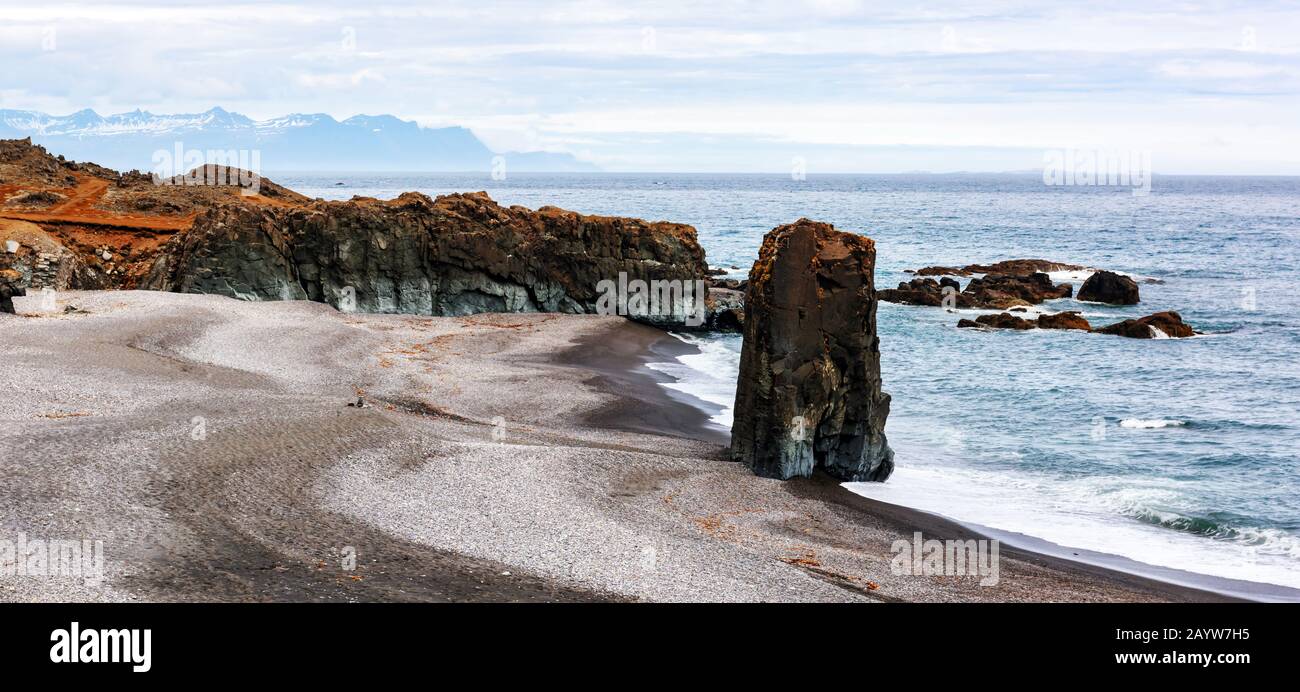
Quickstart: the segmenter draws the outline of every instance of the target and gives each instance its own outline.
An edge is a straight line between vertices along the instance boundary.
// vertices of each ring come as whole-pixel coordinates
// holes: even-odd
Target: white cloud
[[[987,169],[981,150],[1052,146],[1136,146],[1143,142],[1178,153],[1162,160],[1225,170],[1249,159],[1264,173],[1300,162],[1293,112],[1300,98],[1300,11],[1284,3],[1154,2],[1140,4],[1102,0],[1080,9],[1053,2],[943,1],[920,7],[842,0],[687,3],[612,0],[391,2],[374,7],[345,0],[229,4],[142,1],[107,3],[0,6],[0,57],[8,70],[0,107],[67,112],[90,106],[102,111],[199,111],[217,105],[261,119],[291,112],[390,113],[431,125],[466,124],[497,148],[581,151],[634,168],[695,159],[688,148],[746,138],[754,155],[739,146],[716,153],[698,165],[741,167],[784,155],[782,147],[953,147],[956,168]],[[42,50],[42,30],[57,29],[56,49]],[[641,142],[663,136],[654,148]]]

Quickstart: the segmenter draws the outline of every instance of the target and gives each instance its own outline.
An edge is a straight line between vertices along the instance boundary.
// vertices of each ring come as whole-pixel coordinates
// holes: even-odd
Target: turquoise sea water
[[[1300,178],[1157,177],[1149,196],[1135,196],[1126,188],[1047,187],[1037,175],[814,176],[798,182],[786,176],[613,174],[513,175],[498,182],[484,174],[389,175],[341,174],[268,175],[308,195],[343,200],[357,194],[387,198],[411,189],[433,194],[484,189],[502,204],[555,205],[583,212],[679,221],[695,225],[713,266],[749,268],[765,231],[804,216],[873,237],[878,244],[877,286],[886,287],[908,278],[903,269],[1035,257],[1110,269],[1164,281],[1141,286],[1142,304],[1123,308],[1054,300],[1045,308],[1080,310],[1096,326],[1169,308],[1206,335],[1186,340],[1140,340],[1067,332],[990,333],[954,328],[960,316],[934,309],[881,304],[879,311],[883,379],[894,400],[886,431],[897,454],[898,469],[889,482],[854,488],[862,494],[1005,531],[1205,574],[1300,588]],[[697,338],[702,353],[660,367],[683,379],[675,386],[719,405],[718,423],[728,425],[739,351],[738,336]]]

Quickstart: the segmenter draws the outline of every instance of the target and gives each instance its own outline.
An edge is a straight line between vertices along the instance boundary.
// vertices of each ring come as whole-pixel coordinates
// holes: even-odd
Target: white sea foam
[[[1001,310],[985,311],[994,314],[1005,312],[1032,321],[1040,315],[1054,314],[1059,311],[1047,309],[1044,305],[1027,305],[1025,306],[1015,306],[1009,309]]]
[[[886,483],[845,483],[845,487],[859,495],[940,515],[953,520],[1044,539],[1058,545],[1125,557],[1143,563],[1221,577],[1300,588],[1300,542],[1285,532],[1254,528],[1240,529],[1232,540],[1217,540],[1215,549],[1206,549],[1209,538],[1156,525],[1140,517],[1153,517],[1158,507],[1180,504],[1180,493],[1167,480],[1106,477],[1066,479],[1033,476],[999,469],[996,473],[938,465],[920,465],[917,453],[895,445],[895,451],[911,461],[898,468]]]
[[[1067,283],[1080,284],[1088,279],[1097,270],[1092,268],[1077,270],[1066,270],[1047,272],[1049,276],[1054,283]]]
[[[1076,289],[1085,281],[1099,270],[1095,268],[1085,268],[1078,270],[1066,270],[1047,272],[1052,281],[1059,284],[1067,282],[1075,284]],[[1140,284],[1159,282],[1159,280],[1152,277],[1120,271],[1113,271],[1113,273],[1129,278]]]
[[[723,408],[719,413],[710,418],[713,423],[729,429],[732,425],[736,383],[739,370],[740,339],[721,337],[697,337],[692,335],[674,334],[677,338],[696,347],[700,353],[679,356],[675,361],[664,363],[650,363],[648,367],[676,378],[677,382],[665,383],[664,386],[693,396]]]
[[[1138,429],[1153,429],[1171,427],[1177,427],[1185,425],[1185,421],[1170,419],[1146,419],[1128,418],[1120,421],[1119,425],[1123,428]]]

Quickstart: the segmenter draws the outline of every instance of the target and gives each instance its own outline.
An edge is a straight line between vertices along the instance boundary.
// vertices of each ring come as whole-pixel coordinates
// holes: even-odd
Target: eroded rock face
[[[19,271],[11,269],[0,269],[0,313],[16,314],[15,307],[12,301],[12,297],[26,295],[24,284],[24,278]]]
[[[1165,336],[1173,338],[1193,337],[1196,333],[1191,326],[1184,322],[1179,313],[1171,311],[1164,311],[1140,318],[1126,320],[1122,322],[1098,328],[1094,331],[1098,333],[1123,336],[1131,338],[1150,339]]]
[[[745,295],[743,291],[720,288],[710,288],[707,295],[706,312],[707,317],[705,327],[712,331],[724,331],[739,332],[743,331]]]
[[[57,290],[80,289],[101,289],[109,286],[109,277],[90,267],[82,256],[66,247],[56,238],[34,224],[23,221],[0,219],[0,268],[13,270],[22,275],[22,287],[34,289],[52,288]]]
[[[1077,296],[1077,300],[1120,305],[1132,305],[1140,302],[1138,285],[1133,279],[1113,272],[1102,270],[1094,273],[1082,284]]]
[[[391,201],[357,198],[347,202],[315,201],[248,172],[211,163],[166,180],[138,172],[122,173],[53,156],[28,140],[0,140],[0,240],[6,239],[13,224],[25,224],[17,252],[0,252],[0,268],[14,268],[31,287],[151,289],[211,293],[251,300],[312,299],[353,311],[447,315],[493,312],[559,311],[617,314],[665,328],[681,329],[738,328],[741,313],[735,295],[708,289],[738,289],[739,285],[708,286],[704,253],[691,226],[626,218],[586,216],[554,208],[501,207],[482,193],[429,197],[411,192]]]
[[[289,208],[228,204],[214,207],[199,217],[190,231],[177,235],[162,252],[145,285],[154,289],[218,294],[253,300],[309,299],[328,303],[343,310],[452,316],[488,312],[595,312],[602,293],[601,282],[639,281],[688,282],[702,289],[708,267],[692,226],[614,217],[586,216],[550,206],[536,210],[498,205],[484,193],[453,194],[433,199],[418,193],[407,193],[389,202],[358,197],[346,202],[320,202]],[[629,315],[657,323],[673,322],[663,314]]]
[[[762,476],[783,479],[811,475],[816,467],[843,481],[884,480],[893,471],[893,455],[883,431],[891,399],[881,391],[875,298],[873,282],[875,251],[872,239],[835,230],[831,225],[803,219],[767,233],[749,278],[746,297],[744,335],[732,438],[732,456]]]

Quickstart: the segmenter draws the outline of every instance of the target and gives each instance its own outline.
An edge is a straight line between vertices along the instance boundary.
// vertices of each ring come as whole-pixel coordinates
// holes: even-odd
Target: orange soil
[[[197,213],[173,216],[141,215],[123,214],[95,208],[109,188],[110,181],[78,173],[78,186],[70,189],[65,188],[50,190],[68,196],[67,200],[44,211],[19,211],[0,209],[0,217],[37,223],[66,224],[81,226],[95,226],[172,233],[187,229],[192,225]],[[243,200],[258,204],[280,207],[293,207],[297,204],[254,194],[242,197]],[[25,187],[16,185],[0,185],[0,201]]]
[[[98,249],[106,247],[128,257],[115,276],[120,288],[132,288],[148,268],[148,262],[158,249],[176,234],[191,227],[198,214],[152,215],[126,214],[97,208],[110,188],[111,181],[82,173],[76,173],[77,185],[70,188],[56,188],[11,184],[0,185],[0,203],[17,193],[35,187],[64,195],[65,200],[44,210],[21,211],[0,207],[0,220],[15,220],[35,223],[70,250],[93,258],[91,262],[98,263]],[[241,199],[256,204],[279,207],[292,207],[296,204],[258,195],[248,195]]]
[[[115,228],[157,231],[173,233],[191,227],[195,214],[176,217],[145,216],[113,213],[94,208],[108,189],[109,181],[77,173],[78,186],[72,189],[67,200],[44,211],[24,212],[0,209],[0,218],[16,219],[37,223],[70,224],[85,226],[106,226]]]

